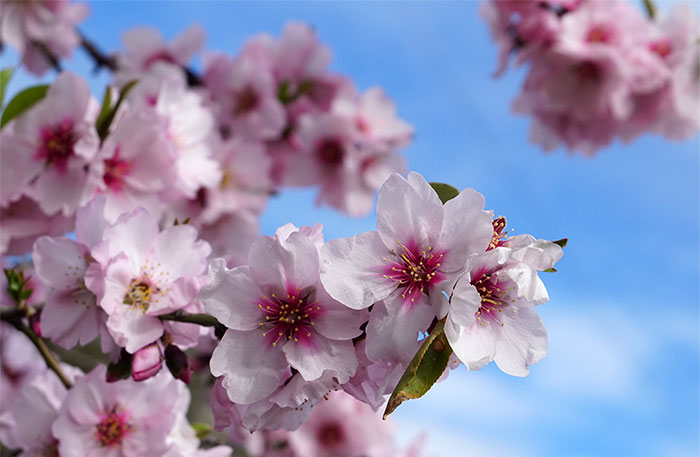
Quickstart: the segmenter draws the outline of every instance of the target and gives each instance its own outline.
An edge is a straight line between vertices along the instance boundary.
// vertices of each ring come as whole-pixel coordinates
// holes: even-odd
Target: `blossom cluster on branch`
[[[628,1],[562,0],[535,1],[489,0],[482,5],[482,15],[490,27],[492,36],[500,48],[500,63],[496,75],[504,73],[512,54],[517,64],[527,64],[528,68],[524,83],[512,106],[514,112],[533,117],[530,136],[532,142],[550,150],[563,146],[590,155],[617,139],[628,142],[647,132],[656,133],[674,141],[690,138],[700,130],[700,21],[690,5],[677,3],[669,12],[656,12],[651,1],[646,2],[650,18],[645,17],[640,9]]]
[[[38,74],[53,66],[58,75],[50,85],[30,87],[16,94],[5,106],[0,120],[0,250],[2,254],[0,436],[3,445],[29,456],[230,457],[232,442],[254,457],[418,457],[421,453],[420,440],[401,450],[382,420],[406,399],[418,398],[459,365],[475,371],[493,361],[504,373],[523,377],[547,352],[546,331],[534,308],[549,299],[538,272],[552,272],[567,240],[552,242],[506,232],[506,220],[485,209],[485,198],[475,190],[428,182],[418,172],[407,173],[399,149],[410,142],[413,128],[397,117],[395,107],[379,87],[360,92],[346,76],[329,71],[330,52],[308,25],[290,22],[279,38],[263,35],[249,39],[238,54],[205,53],[201,76],[188,66],[204,44],[204,31],[195,25],[168,43],[154,29],[140,28],[124,34],[124,52],[107,56],[75,29],[87,10],[66,1],[4,2],[0,14],[3,42],[17,48],[27,69]],[[370,213],[377,192],[377,230],[325,242],[321,226],[281,225],[272,236],[258,236],[258,218],[270,197],[291,186],[318,186],[317,201],[354,216]],[[113,72],[113,83],[98,102],[81,76],[60,69],[61,61],[80,45],[102,66]],[[205,426],[187,420],[192,376],[204,379],[216,430],[230,430],[213,440]],[[9,76],[5,69],[0,74],[3,95]]]

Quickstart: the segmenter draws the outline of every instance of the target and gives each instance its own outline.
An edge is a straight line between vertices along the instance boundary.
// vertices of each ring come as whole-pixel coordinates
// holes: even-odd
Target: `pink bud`
[[[40,321],[40,316],[41,312],[40,311],[33,314],[29,317],[29,325],[32,330],[37,336],[41,337],[42,335]]]
[[[156,343],[153,343],[140,349],[133,355],[131,367],[133,381],[143,381],[155,375],[160,371],[162,363],[162,358],[160,349]]]

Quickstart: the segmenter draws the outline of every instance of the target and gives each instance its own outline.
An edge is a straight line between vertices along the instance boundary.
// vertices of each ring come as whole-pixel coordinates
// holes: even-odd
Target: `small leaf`
[[[132,80],[125,85],[120,92],[119,97],[116,103],[104,118],[101,122],[96,125],[97,132],[101,140],[105,139],[109,132],[109,129],[123,101],[131,90],[138,82],[138,80]]]
[[[10,67],[4,69],[0,71],[0,107],[2,107],[4,100],[5,91],[8,84],[12,76],[14,69]]]
[[[568,238],[564,238],[559,240],[553,241],[553,243],[558,245],[562,248],[564,248],[566,246],[568,242]]]
[[[438,323],[428,337],[426,337],[423,343],[399,381],[390,398],[383,416],[385,419],[402,403],[407,400],[419,398],[429,391],[447,367],[452,350],[444,333],[444,318]]]
[[[104,93],[103,102],[100,111],[95,124],[96,128],[100,128],[98,127],[105,122],[105,120],[109,114],[112,107],[112,96],[111,98],[112,91],[111,87],[107,86],[105,90],[105,95]]]
[[[443,204],[450,200],[454,198],[459,194],[459,190],[452,186],[447,184],[435,182],[431,182],[430,185],[435,190]]]
[[[13,119],[18,116],[44,98],[49,87],[48,85],[40,85],[25,89],[16,94],[14,98],[10,100],[5,108],[0,121],[0,128],[4,127],[9,122]]]
[[[558,271],[554,268],[549,268],[545,270],[542,271],[550,273],[556,272]]]
[[[212,430],[211,426],[205,423],[191,423],[191,425],[195,432],[198,439],[202,439],[206,437]]]

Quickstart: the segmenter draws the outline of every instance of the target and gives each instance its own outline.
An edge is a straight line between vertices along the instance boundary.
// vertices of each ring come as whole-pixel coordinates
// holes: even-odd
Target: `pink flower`
[[[277,98],[277,85],[268,61],[253,52],[248,52],[244,50],[235,60],[221,54],[212,55],[205,62],[204,80],[213,102],[217,106],[219,122],[228,128],[229,133],[243,138],[264,140],[278,138],[286,124],[286,114],[283,106]]]
[[[113,223],[123,213],[131,212],[139,207],[145,208],[152,214],[156,215],[163,211],[163,205],[159,193],[166,194],[175,176],[175,161],[171,154],[170,143],[159,124],[159,119],[152,113],[145,112],[133,108],[126,111],[103,143],[93,165],[91,176],[95,187],[106,196],[105,216]]]
[[[528,235],[521,235],[507,240],[470,261],[468,273],[457,284],[452,292],[445,327],[445,334],[457,357],[469,370],[477,370],[493,360],[503,372],[516,376],[525,376],[529,373],[528,366],[537,362],[546,354],[547,348],[546,330],[533,307],[548,301],[547,291],[536,273],[552,267],[562,255],[562,249],[556,244],[543,240],[536,240]]]
[[[54,436],[51,428],[66,397],[68,392],[54,372],[48,369],[33,376],[30,381],[23,386],[7,409],[0,416],[0,439],[4,445],[12,449],[21,449],[23,456],[51,456],[58,455],[58,441]],[[71,381],[83,373],[72,367],[63,364],[61,368]]]
[[[185,225],[171,226],[160,232],[156,219],[143,210],[138,210],[123,217],[114,225],[105,230],[103,244],[92,252],[106,268],[104,275],[104,294],[99,305],[108,314],[107,327],[117,343],[131,353],[155,341],[163,335],[164,325],[157,316],[196,304],[197,295],[206,267],[206,259],[210,251],[209,244],[197,239],[197,231],[192,227]],[[197,328],[192,324],[179,324],[183,326]]]
[[[34,74],[41,75],[51,67],[51,63],[38,46],[44,46],[55,58],[70,58],[73,50],[80,45],[81,39],[76,29],[77,24],[83,21],[90,11],[86,4],[71,3],[67,0],[49,0],[35,1],[11,0],[3,2],[0,11],[0,41],[9,45],[17,50],[22,56],[22,61],[26,68]]]
[[[1,322],[0,328],[0,412],[5,412],[18,399],[18,394],[36,375],[47,371],[46,365],[36,348],[25,335],[15,329],[8,324]]]
[[[297,22],[290,22],[285,25],[281,38],[271,46],[271,53],[275,75],[278,81],[285,81],[289,85],[290,93],[295,93],[301,83],[311,81],[323,76],[327,69],[331,56],[330,48],[320,43],[313,29],[305,24]]]
[[[159,31],[149,27],[136,27],[127,32],[121,37],[126,51],[119,58],[119,70],[116,78],[124,83],[130,80],[137,79],[157,62],[186,67],[194,55],[203,48],[205,40],[205,32],[199,25],[192,25],[169,43],[166,43]]]
[[[102,234],[107,224],[104,215],[104,199],[96,198],[90,204],[78,210],[76,221],[76,240],[63,237],[58,238],[42,237],[35,242],[32,256],[39,279],[54,290],[47,299],[41,315],[42,334],[56,343],[68,349],[78,344],[85,345],[101,334],[102,348],[106,353],[111,347],[111,339],[106,331],[105,323],[108,316],[97,305],[97,295],[101,293],[102,267],[92,258],[91,251],[102,239]]]
[[[393,432],[391,425],[383,421],[380,414],[375,413],[371,408],[348,395],[341,392],[333,392],[327,396],[327,400],[322,400],[316,405],[310,418],[297,430],[288,435],[288,441],[297,456],[333,457],[351,457],[355,456],[378,457],[385,457],[393,454],[394,449]]]
[[[314,381],[329,373],[341,383],[346,382],[355,372],[358,365],[351,339],[361,334],[359,327],[366,318],[364,314],[347,308],[327,295],[319,281],[320,261],[318,251],[312,240],[300,230],[286,236],[260,237],[251,246],[248,265],[228,270],[223,260],[217,259],[210,264],[210,285],[203,288],[200,296],[207,310],[229,329],[214,351],[210,364],[213,376],[224,376],[223,384],[232,402],[248,404],[261,400],[273,393],[289,375],[289,367],[298,371],[304,381]]]
[[[188,391],[183,384],[164,373],[139,384],[130,380],[107,383],[105,379],[106,369],[100,365],[77,381],[68,394],[58,418],[52,426],[53,433],[59,442],[58,451],[62,457],[106,456],[133,457],[164,455],[173,449],[173,431],[175,426],[184,416],[189,403]]]
[[[33,244],[37,238],[43,235],[60,236],[70,231],[74,224],[73,218],[65,216],[59,212],[51,216],[46,215],[40,208],[36,202],[28,197],[23,196],[16,201],[0,209],[0,218],[2,225],[0,232],[0,253],[10,255],[23,255],[31,251]],[[6,166],[3,161],[3,168]]]
[[[380,189],[377,207],[377,232],[368,232],[349,238],[331,240],[322,248],[323,266],[321,274],[322,283],[333,298],[354,309],[363,309],[374,305],[367,329],[367,354],[370,360],[406,360],[413,356],[414,344],[420,332],[426,330],[438,313],[442,313],[446,300],[441,290],[450,289],[465,269],[469,257],[486,249],[493,232],[490,215],[483,210],[484,197],[472,189],[467,189],[443,206],[436,193],[420,174],[410,173],[407,180],[396,174],[392,175]]]
[[[60,210],[66,215],[70,215],[90,197],[90,191],[87,187],[88,168],[97,151],[98,139],[94,126],[97,103],[92,97],[85,81],[73,73],[65,72],[57,77],[43,100],[13,121],[12,133],[3,138],[2,159],[3,166],[1,194],[2,204],[6,205],[10,199],[14,200],[19,194],[27,194],[34,198],[45,213],[52,214]]]

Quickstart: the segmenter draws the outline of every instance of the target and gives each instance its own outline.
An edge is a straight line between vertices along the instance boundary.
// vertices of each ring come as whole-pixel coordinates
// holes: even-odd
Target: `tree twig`
[[[654,3],[653,0],[643,0],[643,4],[645,8],[645,10],[650,19],[655,19],[656,15],[656,8]]]

